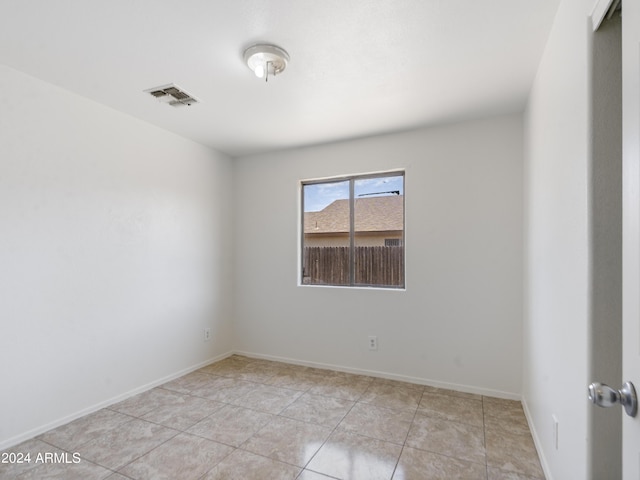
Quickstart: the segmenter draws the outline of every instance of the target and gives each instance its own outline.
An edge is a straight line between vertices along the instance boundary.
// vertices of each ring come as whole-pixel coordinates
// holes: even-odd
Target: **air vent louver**
[[[166,103],[174,107],[177,107],[187,105],[189,106],[199,102],[196,98],[189,94],[179,87],[173,84],[152,88],[144,91],[150,94],[158,100],[164,103]]]

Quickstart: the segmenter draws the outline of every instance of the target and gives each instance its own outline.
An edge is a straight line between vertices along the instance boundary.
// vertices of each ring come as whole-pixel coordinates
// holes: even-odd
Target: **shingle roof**
[[[402,195],[362,198],[355,199],[355,232],[395,231],[403,230],[404,218],[403,220],[404,200]],[[349,233],[349,202],[346,198],[335,201],[319,212],[304,212],[304,234],[325,233]]]

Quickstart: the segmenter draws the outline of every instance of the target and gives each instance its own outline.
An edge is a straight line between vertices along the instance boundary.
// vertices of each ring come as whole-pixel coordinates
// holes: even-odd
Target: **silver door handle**
[[[616,390],[604,384],[594,382],[588,386],[588,398],[592,403],[601,407],[610,407],[616,404],[622,405],[628,416],[635,417],[638,409],[638,404],[636,392],[634,386],[631,382],[625,382],[620,390]]]

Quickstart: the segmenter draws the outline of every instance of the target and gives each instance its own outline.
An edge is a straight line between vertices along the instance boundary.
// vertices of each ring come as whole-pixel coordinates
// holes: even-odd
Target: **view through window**
[[[302,256],[302,283],[308,285],[365,286],[404,288],[404,171],[381,174],[360,175],[328,180],[302,182],[303,221]]]

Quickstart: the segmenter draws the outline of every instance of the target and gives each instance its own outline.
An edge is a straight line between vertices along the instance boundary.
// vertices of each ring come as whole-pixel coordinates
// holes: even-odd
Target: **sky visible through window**
[[[304,194],[304,212],[310,212],[320,211],[336,200],[349,198],[349,181],[339,181],[337,182],[313,184],[305,185],[303,190]],[[396,176],[380,177],[356,180],[354,186],[354,194],[356,199],[360,197],[364,198],[370,197],[394,195],[398,194],[403,195],[403,175]]]

